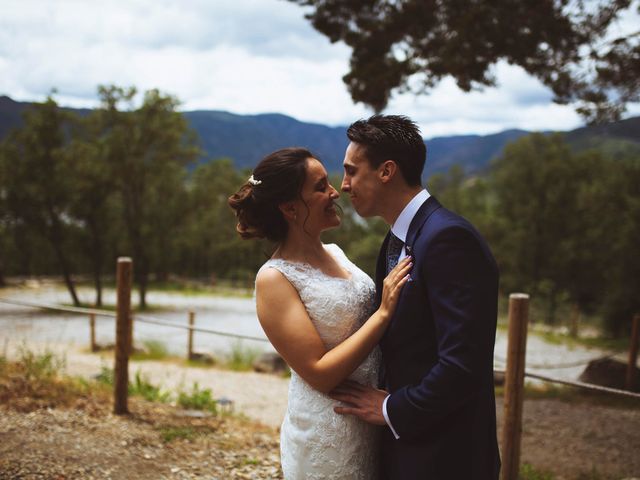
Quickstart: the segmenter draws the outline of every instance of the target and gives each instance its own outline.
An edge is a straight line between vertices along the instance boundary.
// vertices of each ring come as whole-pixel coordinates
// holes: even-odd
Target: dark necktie
[[[404,242],[394,235],[393,232],[390,232],[388,245],[387,246],[387,274],[397,265],[400,254],[404,245]]]

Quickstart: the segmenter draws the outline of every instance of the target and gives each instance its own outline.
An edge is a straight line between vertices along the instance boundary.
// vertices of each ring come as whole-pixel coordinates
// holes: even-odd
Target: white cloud
[[[115,0],[103,2],[89,2],[82,0],[4,0],[0,26],[0,92],[21,100],[41,100],[55,86],[60,104],[75,106],[94,106],[97,102],[96,88],[100,84],[134,85],[140,90],[156,88],[179,97],[185,110],[214,109],[242,113],[280,112],[302,120],[332,125],[345,124],[372,113],[362,105],[354,105],[341,79],[348,70],[349,49],[341,44],[333,45],[303,18],[304,9],[285,0],[192,0],[180,2],[164,0]],[[567,129],[577,127],[581,121],[572,108],[553,104],[548,90],[517,67],[500,64],[496,67],[497,87],[464,95],[451,80],[445,80],[427,96],[400,95],[393,98],[386,113],[405,113],[419,122],[426,137],[465,133],[491,133],[510,128],[539,129]],[[629,110],[637,112],[640,107],[636,105]]]

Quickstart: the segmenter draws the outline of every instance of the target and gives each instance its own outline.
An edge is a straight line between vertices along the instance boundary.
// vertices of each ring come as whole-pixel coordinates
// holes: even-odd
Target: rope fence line
[[[588,365],[591,361],[599,359],[609,359],[619,354],[620,353],[610,353],[603,356],[594,357],[589,359],[573,362],[552,365],[548,364],[539,364],[535,363],[527,362],[527,366],[531,367],[535,369],[543,369],[548,370],[569,368]],[[494,354],[494,360],[500,363],[504,364],[508,363],[506,359],[498,355]]]
[[[0,298],[0,303],[18,306],[32,307],[71,313],[93,314],[97,316],[116,317],[116,313],[105,310],[96,309],[80,307],[62,307],[58,305],[48,304],[40,304],[12,299]]]
[[[270,342],[266,338],[233,333],[227,332],[223,332],[214,330],[171,323],[153,317],[143,316],[135,316],[135,321],[146,323],[172,327],[187,330],[191,330],[195,332],[200,332],[207,333],[236,338],[251,340],[255,341]]]
[[[621,395],[633,398],[640,399],[640,393],[630,392],[630,391],[601,386],[587,383],[559,379],[550,377],[527,371],[525,371],[523,376],[545,381],[551,383],[555,383],[597,392]],[[506,374],[506,370],[493,369],[495,373]]]
[[[220,331],[198,327],[193,327],[167,322],[158,318],[145,315],[135,315],[135,320],[145,323],[153,324],[198,332],[206,333],[235,338],[265,342],[270,342],[266,338]],[[113,312],[97,309],[78,307],[62,307],[50,304],[41,304],[11,299],[0,298],[0,303],[59,311],[72,313],[85,314],[93,314],[99,316],[115,318],[116,314]],[[598,359],[610,359],[621,352],[617,352],[601,356],[579,361],[553,365],[532,363],[528,362],[527,365],[535,369],[545,369],[545,370],[569,368],[588,365],[591,361]],[[493,359],[502,364],[506,364],[507,359],[495,354]]]
[[[135,321],[193,331],[212,334],[229,337],[264,342],[270,342],[266,338],[220,331],[216,330],[177,324],[165,321],[156,317],[141,315],[134,315]],[[104,310],[79,307],[61,307],[49,304],[40,304],[10,299],[0,298],[0,303],[26,307],[39,308],[70,313],[85,314],[115,318],[117,313]]]
[[[136,315],[134,321],[180,329],[189,331],[206,333],[235,338],[265,342],[270,342],[266,338],[220,331],[211,329],[182,325],[165,321],[156,317]],[[581,382],[570,381],[546,376],[531,372],[525,371],[523,376],[549,382],[595,391],[615,394],[640,399],[640,394],[628,391]],[[117,317],[114,312],[97,309],[78,307],[62,307],[50,304],[42,304],[11,299],[0,298],[0,303],[19,306],[31,307],[80,314],[90,314],[113,318]],[[574,362],[557,365],[551,365],[528,363],[527,366],[536,369],[559,369],[587,365],[594,358],[586,361]],[[506,364],[507,360],[495,354],[494,359],[500,363]],[[505,374],[506,370],[494,369],[494,373]],[[616,354],[610,354],[604,357],[596,358],[611,358]]]

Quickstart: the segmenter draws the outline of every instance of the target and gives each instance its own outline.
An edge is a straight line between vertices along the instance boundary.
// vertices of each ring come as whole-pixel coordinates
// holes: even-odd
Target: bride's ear
[[[297,219],[297,211],[294,202],[287,202],[277,206],[282,213],[285,218],[285,220],[294,221]]]

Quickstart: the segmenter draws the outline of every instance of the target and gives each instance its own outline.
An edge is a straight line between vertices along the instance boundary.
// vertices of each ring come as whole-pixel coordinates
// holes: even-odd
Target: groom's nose
[[[344,192],[348,192],[350,189],[350,184],[348,181],[346,176],[344,176],[341,185],[341,190]]]

